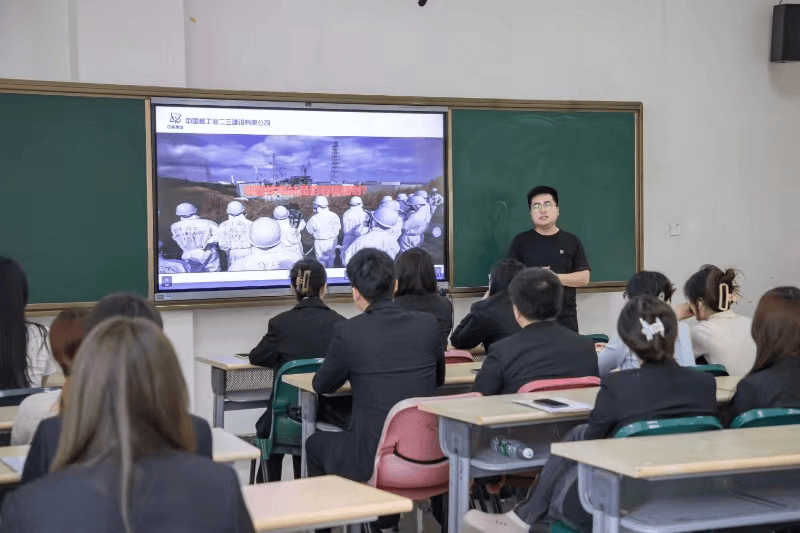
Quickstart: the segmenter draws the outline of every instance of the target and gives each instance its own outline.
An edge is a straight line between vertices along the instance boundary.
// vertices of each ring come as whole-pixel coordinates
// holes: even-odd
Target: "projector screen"
[[[384,106],[354,106],[154,99],[153,105],[156,255],[155,297],[157,301],[246,297],[288,294],[290,266],[302,258],[319,260],[326,268],[331,292],[348,290],[345,266],[353,254],[363,248],[381,248],[393,257],[416,246],[431,254],[439,282],[447,282],[447,181],[445,177],[446,109]]]

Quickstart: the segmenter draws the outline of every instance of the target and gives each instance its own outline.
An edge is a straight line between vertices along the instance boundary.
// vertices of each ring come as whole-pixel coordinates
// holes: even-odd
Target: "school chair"
[[[600,386],[601,381],[599,377],[593,376],[588,376],[584,377],[568,378],[538,380],[534,380],[525,384],[519,388],[518,393],[523,393],[547,391],[575,389],[592,387],[596,386]]]
[[[729,376],[728,372],[724,365],[718,364],[705,364],[703,365],[698,365],[689,368],[693,368],[695,370],[709,373],[716,377]]]
[[[735,418],[731,424],[730,428],[733,429],[754,427],[775,426],[800,424],[800,409],[790,408],[767,408],[763,409],[755,409],[744,412]]]
[[[416,523],[417,533],[422,531],[422,510],[417,502],[446,493],[449,487],[449,461],[442,451],[439,443],[438,420],[436,415],[418,410],[420,404],[463,398],[480,397],[481,393],[474,392],[443,397],[413,398],[399,402],[393,407],[387,416],[377,450],[373,474],[367,484],[382,490],[411,499],[415,502]]]
[[[596,343],[608,343],[609,339],[608,335],[597,333],[593,334],[589,334],[583,335],[590,338]]]
[[[474,358],[470,352],[463,350],[449,350],[445,352],[445,364],[460,363],[469,363],[474,362]]]

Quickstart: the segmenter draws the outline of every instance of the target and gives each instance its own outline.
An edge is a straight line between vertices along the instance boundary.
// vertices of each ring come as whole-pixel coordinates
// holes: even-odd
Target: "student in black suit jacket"
[[[727,411],[728,423],[741,414],[750,410],[776,407],[793,408],[800,408],[800,322],[800,289],[793,287],[780,287],[769,291],[761,297],[753,318],[752,333],[757,349],[757,357],[753,368],[739,383]]]
[[[22,486],[7,497],[2,507],[0,532],[33,531],[43,533],[65,531],[92,531],[98,533],[126,531],[188,531],[200,528],[205,532],[253,532],[253,525],[243,499],[236,474],[231,468],[195,454],[195,437],[188,411],[188,397],[184,380],[174,349],[158,327],[146,319],[117,317],[100,323],[85,338],[76,357],[71,386],[63,415],[63,427],[50,475]]]
[[[306,446],[309,476],[334,474],[357,481],[367,481],[372,475],[375,455],[387,414],[396,403],[409,398],[435,395],[437,387],[444,383],[445,362],[436,322],[430,314],[407,310],[391,300],[395,286],[394,264],[386,253],[373,249],[365,249],[356,253],[347,264],[347,275],[352,284],[353,300],[364,313],[337,325],[324,362],[312,381],[317,394],[333,393],[349,379],[353,395],[353,414],[348,428],[342,433],[316,432],[307,441]]]
[[[485,395],[516,393],[520,387],[533,380],[589,376],[599,376],[598,360],[593,341],[559,324],[556,320],[559,315],[562,299],[563,287],[555,274],[546,269],[532,267],[524,270],[515,276],[508,289],[512,302],[514,315],[522,330],[493,344],[475,380],[474,389]]]
[[[412,248],[400,254],[396,259],[397,285],[394,301],[403,307],[408,309],[430,313],[435,317],[439,328],[439,334],[443,349],[447,350],[447,339],[453,325],[453,305],[451,301],[438,294],[437,287],[435,269],[431,256],[421,248]]]
[[[333,328],[336,323],[346,319],[328,307],[322,300],[327,291],[327,277],[325,269],[317,260],[305,259],[295,263],[290,272],[291,290],[299,302],[291,310],[278,314],[269,320],[267,332],[257,346],[250,351],[249,358],[251,364],[271,368],[276,372],[288,362],[300,359],[323,358],[333,335]],[[281,481],[283,454],[273,453],[267,462],[267,474],[269,481]],[[270,405],[256,424],[257,436],[267,439],[270,435],[272,420],[272,410]],[[326,419],[332,412],[349,407],[340,405],[342,401],[329,402],[323,396],[319,408],[320,418]],[[300,479],[301,461],[300,456],[293,456],[295,478]]]
[[[505,259],[499,263],[490,276],[489,289],[483,299],[473,304],[468,314],[455,329],[450,338],[450,342],[456,349],[471,349],[483,343],[484,349],[488,352],[492,344],[521,330],[514,316],[511,299],[507,289],[514,276],[526,268],[520,261],[514,259]]]
[[[585,440],[611,437],[618,429],[630,423],[649,419],[717,415],[716,380],[709,374],[678,366],[673,357],[678,324],[675,314],[667,304],[653,296],[641,295],[628,301],[618,320],[618,332],[623,341],[642,362],[641,368],[623,370],[612,374],[603,381],[588,423],[576,427],[567,434],[565,441]],[[465,515],[463,533],[489,532],[496,533],[518,533],[549,530],[545,524],[563,519],[571,528],[583,531],[592,531],[592,517],[582,509],[577,492],[577,463],[552,455],[546,463],[535,486],[529,491],[528,498],[512,511],[503,515],[492,515],[471,510]]]

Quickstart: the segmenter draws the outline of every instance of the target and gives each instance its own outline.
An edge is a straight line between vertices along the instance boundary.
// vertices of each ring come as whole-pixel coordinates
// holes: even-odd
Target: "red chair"
[[[463,350],[449,350],[445,352],[445,360],[446,364],[459,363],[469,363],[474,362],[474,358],[470,352]]]
[[[585,388],[599,386],[601,382],[600,378],[595,376],[585,376],[587,377],[567,378],[540,380],[536,380],[529,382],[518,389],[518,393],[540,392],[542,391],[563,390]]]

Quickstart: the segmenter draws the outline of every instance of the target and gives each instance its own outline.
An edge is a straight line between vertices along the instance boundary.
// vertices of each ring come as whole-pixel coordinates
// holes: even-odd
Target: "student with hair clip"
[[[752,324],[752,334],[757,350],[756,362],[749,373],[738,383],[736,392],[727,411],[729,421],[748,410],[778,407],[790,408],[800,408],[800,390],[797,385],[800,381],[800,289],[793,287],[779,287],[769,291],[762,296],[755,312]]]
[[[511,298],[507,290],[515,275],[525,269],[525,265],[516,259],[505,259],[496,266],[489,278],[489,289],[484,299],[473,304],[468,314],[455,329],[450,337],[450,342],[456,349],[471,349],[482,343],[487,353],[493,343],[522,330],[515,318],[512,306]]]
[[[653,296],[669,304],[674,291],[674,287],[666,276],[657,272],[643,271],[634,275],[629,281],[623,294],[626,299],[630,299],[640,295],[648,295]],[[639,360],[623,342],[619,335],[614,335],[597,357],[601,379],[616,369],[622,370],[640,367]],[[674,359],[681,366],[693,367],[695,363],[689,328],[685,323],[678,322],[678,333],[675,345]]]
[[[640,361],[641,367],[613,373],[604,378],[588,422],[571,429],[563,441],[591,440],[611,437],[620,427],[643,420],[683,417],[717,415],[716,384],[714,377],[709,374],[678,366],[673,357],[678,324],[675,314],[665,302],[653,296],[643,295],[630,299],[619,316],[617,330],[622,340]],[[463,533],[487,532],[500,533],[547,532],[552,522],[563,520],[572,528],[582,531],[592,531],[592,517],[581,507],[577,489],[577,463],[560,457],[551,456],[545,464],[537,482],[530,490],[527,498],[512,511],[501,515],[493,515],[473,510],[465,515]]]
[[[695,357],[704,356],[708,364],[723,364],[730,375],[739,376],[747,374],[753,367],[756,356],[756,347],[750,334],[752,321],[748,318],[735,313],[732,308],[739,296],[739,288],[735,281],[736,273],[732,268],[724,271],[713,265],[704,265],[701,269],[689,278],[684,287],[684,292],[687,302],[679,306],[676,312],[680,320],[694,316],[699,324],[690,331]]]
[[[291,290],[298,302],[292,309],[272,317],[268,323],[268,330],[258,345],[249,352],[250,364],[271,368],[276,372],[288,362],[300,359],[323,358],[332,337],[334,324],[346,319],[338,313],[332,310],[322,301],[327,291],[327,277],[325,269],[320,262],[313,259],[306,259],[296,262],[290,271],[290,282]],[[269,481],[281,481],[283,454],[273,454],[268,461],[267,468]],[[272,408],[268,406],[265,412],[256,423],[257,436],[268,439],[271,431]],[[332,417],[332,412],[340,410],[324,400],[320,403],[320,418]],[[299,456],[293,456],[295,477],[299,479],[301,462]]]
[[[184,379],[173,347],[157,326],[146,319],[114,318],[101,323],[88,334],[77,354],[69,396],[65,406],[63,432],[50,474],[45,478],[23,486],[8,496],[3,504],[0,531],[17,532],[93,531],[98,533],[201,530],[205,532],[253,532],[253,525],[241,493],[237,474],[229,467],[196,455],[193,425],[188,413],[188,396]]]
[[[26,320],[25,315],[29,294],[27,279],[23,267],[13,258],[0,257],[0,390],[41,387],[44,376],[54,373],[57,369],[47,345],[47,329],[43,326]]]

